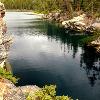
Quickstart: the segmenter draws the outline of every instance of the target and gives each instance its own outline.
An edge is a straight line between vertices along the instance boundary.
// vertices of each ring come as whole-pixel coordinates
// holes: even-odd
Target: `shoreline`
[[[43,18],[44,14],[40,13],[36,13],[32,10],[6,10],[6,12],[23,12],[28,15],[36,15],[40,17],[41,18]]]
[[[28,10],[24,9],[26,10],[14,9],[7,9],[6,12],[33,12],[33,10]]]

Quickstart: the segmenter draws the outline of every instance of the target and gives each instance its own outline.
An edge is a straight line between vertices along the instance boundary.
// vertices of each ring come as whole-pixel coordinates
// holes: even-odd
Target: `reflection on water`
[[[74,98],[79,98],[79,100],[99,100],[100,96],[100,89],[99,72],[100,74],[99,60],[100,56],[98,55],[93,51],[93,52],[80,45],[80,40],[84,38],[86,36],[78,35],[70,35],[71,31],[69,33],[65,33],[65,30],[57,25],[53,24],[55,23],[50,23],[46,21],[42,20],[38,17],[33,15],[27,15],[21,12],[8,12],[6,16],[7,23],[8,27],[8,32],[9,32],[13,34],[15,39],[13,44],[10,50],[9,60],[12,66],[13,74],[20,78],[20,82],[16,85],[29,85],[34,84],[40,86],[40,87],[45,85],[46,84],[56,84],[58,90],[57,94],[62,95],[67,95],[67,94],[73,97]]]
[[[49,23],[47,26],[47,33],[46,31],[48,37],[49,35],[49,38],[52,38],[50,39],[55,38],[57,42],[58,41],[60,40],[62,44],[61,46],[61,48],[63,44],[64,53],[66,51],[66,47],[67,45],[68,52],[67,53],[71,50],[73,50],[73,55],[72,55],[74,59],[75,57],[75,56],[78,50],[79,44],[80,41],[78,40],[82,40],[80,39],[84,37],[79,35],[80,36],[72,36],[68,35],[71,33],[67,34],[65,34],[65,29],[61,28]]]
[[[82,66],[85,70],[88,78],[90,82],[89,82],[91,86],[94,86],[96,82],[96,80],[100,80],[100,55],[96,54],[96,53],[93,49],[92,51],[92,47],[91,49],[84,48],[84,50],[82,54],[81,55],[81,68]]]

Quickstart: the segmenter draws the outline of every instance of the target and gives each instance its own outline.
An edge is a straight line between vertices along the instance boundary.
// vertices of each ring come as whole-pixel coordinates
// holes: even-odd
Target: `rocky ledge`
[[[92,17],[85,14],[83,14],[76,17],[73,17],[72,19],[65,21],[62,22],[62,25],[66,28],[68,28],[74,30],[81,31],[90,32],[94,32],[96,30],[100,30],[100,18],[94,19]]]
[[[100,18],[94,18],[91,16],[87,14],[84,13],[80,14],[82,13],[78,14],[76,12],[75,16],[77,17],[72,17],[74,18],[70,19],[69,14],[65,13],[57,12],[51,12],[53,13],[45,14],[44,13],[43,18],[47,19],[52,21],[53,20],[57,22],[62,23],[62,27],[63,25],[64,27],[65,28],[77,31],[94,32],[96,30],[100,30]]]
[[[10,81],[6,79],[2,78],[0,80],[0,100],[26,100],[27,96],[32,94],[33,96],[34,94],[34,93],[40,89],[40,88],[34,85],[28,86],[17,87]]]

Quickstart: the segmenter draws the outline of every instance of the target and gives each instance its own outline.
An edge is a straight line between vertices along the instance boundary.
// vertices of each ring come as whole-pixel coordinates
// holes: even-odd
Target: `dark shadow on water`
[[[93,87],[95,85],[96,81],[100,80],[100,55],[96,53],[96,52],[93,48],[89,48],[85,47],[83,49],[83,53],[81,54],[80,65],[86,72],[87,77],[89,80],[89,84]]]

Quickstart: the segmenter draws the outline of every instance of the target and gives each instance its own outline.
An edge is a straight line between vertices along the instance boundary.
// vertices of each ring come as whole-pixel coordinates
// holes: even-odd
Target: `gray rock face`
[[[29,86],[16,87],[13,83],[6,79],[0,79],[0,100],[26,100],[26,99],[28,95],[26,97],[26,94],[30,94],[29,95],[32,93],[33,94],[41,88],[38,87],[33,85]]]
[[[7,58],[6,57],[7,52],[6,51],[5,47],[2,43],[0,46],[0,60]]]
[[[8,57],[8,53],[10,46],[12,43],[12,36],[11,35],[3,34],[5,35],[0,34],[1,35],[0,38],[1,36],[0,41],[0,66],[3,66],[2,62],[4,62],[4,60]]]
[[[2,98],[3,96],[2,100],[25,100],[25,95],[23,94],[21,89],[16,87],[13,83],[6,79],[1,79],[2,81],[0,82],[0,86],[1,90],[0,91]],[[0,98],[0,100],[1,100],[1,99]]]
[[[5,92],[3,96],[3,100],[26,100],[25,97],[25,96],[20,88],[13,87],[11,88],[8,87]]]

